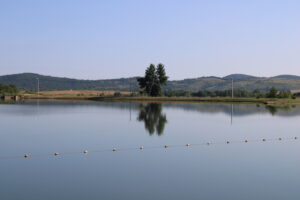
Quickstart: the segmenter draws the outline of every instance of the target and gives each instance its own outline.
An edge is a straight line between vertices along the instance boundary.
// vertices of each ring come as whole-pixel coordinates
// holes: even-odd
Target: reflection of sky
[[[70,155],[66,156],[8,160],[1,160],[0,199],[69,199],[110,199],[157,199],[161,200],[168,199],[178,200],[187,199],[247,199],[295,199],[299,196],[298,187],[300,180],[299,168],[300,160],[296,152],[300,152],[299,141],[263,142],[216,145],[182,148],[158,149],[97,153],[93,153],[86,155]],[[300,136],[298,131],[300,116],[286,117],[271,116],[266,110],[266,114],[252,114],[241,117],[236,116],[232,125],[230,123],[230,115],[222,111],[215,112],[199,111],[206,110],[201,106],[214,106],[206,104],[194,104],[201,107],[195,112],[189,112],[183,108],[187,104],[166,104],[161,111],[167,118],[164,133],[160,136],[154,134],[150,136],[143,123],[136,120],[139,113],[138,104],[132,103],[131,121],[128,103],[49,103],[40,102],[38,112],[29,111],[36,109],[36,105],[31,103],[23,105],[0,105],[0,156],[13,156],[27,154],[40,154],[58,152],[76,152],[86,150],[97,150],[144,146],[146,147],[192,143],[236,141],[256,139]],[[244,111],[251,108],[256,109],[255,105],[245,108],[241,104],[239,109]]]
[[[85,102],[51,101],[41,101],[37,102],[32,101],[28,102],[24,102],[19,104],[6,105],[8,104],[0,105],[0,112],[9,115],[44,115],[57,114],[61,113],[82,111],[82,109],[90,110],[90,112],[99,110],[112,109],[116,109],[126,111],[131,110],[135,112],[139,111],[139,103],[134,102],[130,103],[126,102]],[[230,115],[232,114],[232,108],[233,106],[233,115],[241,117],[241,116],[256,115],[267,114],[271,114],[276,116],[289,117],[296,116],[300,115],[300,107],[295,106],[274,108],[269,108],[262,104],[224,104],[202,103],[163,103],[163,109],[170,109],[172,110],[177,109],[190,112],[196,112],[210,114],[217,114],[221,113],[225,114]]]
[[[234,105],[233,120],[233,125],[231,126],[231,104],[197,104],[171,103],[165,104],[160,111],[162,116],[166,116],[167,121],[162,135],[159,139],[155,136],[151,136],[152,140],[148,140],[148,132],[145,128],[145,122],[137,120],[140,112],[138,103],[84,102],[45,102],[41,101],[38,106],[33,102],[28,102],[16,105],[0,105],[1,136],[5,136],[0,142],[0,144],[5,144],[5,140],[9,138],[16,142],[21,143],[20,150],[24,144],[29,149],[39,144],[32,145],[32,142],[40,139],[45,149],[47,146],[52,149],[50,140],[57,145],[60,141],[63,148],[68,147],[72,148],[77,143],[84,145],[89,144],[94,145],[101,144],[108,147],[115,145],[133,145],[147,143],[151,144],[154,141],[161,143],[167,142],[180,143],[184,142],[191,143],[195,138],[204,140],[209,139],[243,138],[248,137],[275,136],[281,137],[286,134],[292,136],[297,133],[297,127],[300,116],[297,107],[290,111],[280,110],[274,116],[262,106],[258,107],[252,104],[244,104]],[[12,138],[22,137],[22,140],[15,140]],[[289,112],[292,112],[292,117],[285,117],[289,116]],[[27,140],[27,144],[22,142]]]

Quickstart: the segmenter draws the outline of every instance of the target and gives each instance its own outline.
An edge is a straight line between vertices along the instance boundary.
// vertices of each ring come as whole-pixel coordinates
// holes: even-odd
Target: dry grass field
[[[116,91],[108,91],[90,90],[63,90],[61,91],[42,91],[41,90],[40,95],[51,96],[58,96],[62,95],[75,96],[102,96],[100,95],[109,96],[114,95]],[[129,92],[119,92],[124,95],[128,95],[131,93]]]
[[[298,93],[300,93],[300,90],[291,90],[291,91],[293,94]]]
[[[300,98],[294,99],[278,99],[258,98],[260,99],[254,98],[242,98],[216,97],[157,97],[135,96],[130,96],[130,92],[107,91],[99,90],[63,90],[61,91],[41,91],[38,96],[37,93],[23,93],[22,96],[25,99],[40,99],[63,100],[84,100],[107,101],[131,101],[168,102],[177,102],[175,101],[184,102],[201,102],[224,103],[261,103],[274,106],[283,106],[287,105],[300,104]],[[115,94],[116,92],[121,93],[121,96]]]
[[[83,99],[93,97],[99,97],[104,96],[102,97],[114,96],[115,93],[119,91],[114,91],[94,90],[58,90],[56,91],[41,91],[38,96],[37,93],[23,93],[22,96],[29,99],[34,98],[48,99],[48,98],[52,99],[55,98],[59,99],[63,98],[74,99]],[[118,92],[122,95],[130,95],[130,92]]]

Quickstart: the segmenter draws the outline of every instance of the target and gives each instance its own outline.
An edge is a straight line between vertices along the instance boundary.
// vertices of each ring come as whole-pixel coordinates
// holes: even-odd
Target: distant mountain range
[[[263,91],[269,90],[273,86],[281,90],[300,90],[300,76],[290,75],[281,75],[273,77],[258,77],[241,74],[232,74],[224,77],[203,77],[172,81],[169,81],[165,87],[166,90],[184,90],[188,91],[211,90],[209,91],[218,90],[227,90],[231,88],[231,80],[234,79],[234,89],[247,90],[251,91],[257,89]],[[16,74],[0,76],[0,84],[11,84],[16,85],[19,89],[35,91],[37,87],[37,79],[39,79],[40,85],[40,90],[109,90],[126,91],[139,89],[136,79],[138,77],[116,79],[96,80],[85,80],[66,78],[47,76],[31,73],[22,73],[20,74]]]

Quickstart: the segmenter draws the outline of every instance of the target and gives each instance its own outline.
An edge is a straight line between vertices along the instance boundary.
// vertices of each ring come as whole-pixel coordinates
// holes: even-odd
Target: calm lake
[[[90,102],[33,101],[14,104],[0,104],[0,200],[51,200],[56,199],[79,200],[85,199],[90,200],[102,199],[107,200],[179,200],[220,199],[224,200],[243,199],[279,200],[286,199],[293,200],[300,199],[299,187],[300,183],[300,140],[292,139],[300,136],[300,107],[274,108],[263,105],[247,104],[163,103]],[[33,157],[23,158],[24,153]],[[54,157],[55,151],[61,154]],[[88,150],[87,154],[79,153]]]

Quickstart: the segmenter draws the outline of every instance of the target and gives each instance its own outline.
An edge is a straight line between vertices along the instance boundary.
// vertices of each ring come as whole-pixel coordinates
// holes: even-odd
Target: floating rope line
[[[134,148],[114,148],[110,149],[98,150],[90,151],[86,150],[78,152],[67,152],[61,153],[57,152],[50,154],[25,154],[22,156],[18,156],[0,157],[0,159],[10,159],[23,158],[28,159],[34,157],[43,157],[50,156],[57,157],[65,155],[80,154],[85,154],[105,152],[129,151],[135,150],[156,149],[162,149],[175,148],[182,147],[203,146],[217,145],[224,144],[226,145],[238,143],[261,142],[275,141],[292,140],[296,140],[299,138],[297,137],[288,138],[284,138],[278,137],[280,138],[267,139],[263,138],[263,139],[250,140],[234,141],[216,142],[210,142],[190,144],[178,145],[169,145],[146,147],[142,146]]]

